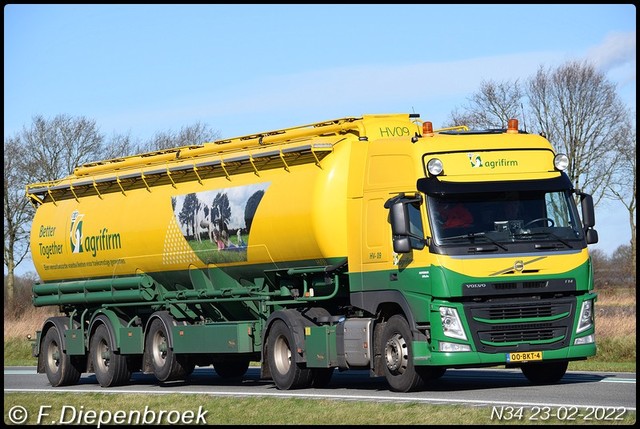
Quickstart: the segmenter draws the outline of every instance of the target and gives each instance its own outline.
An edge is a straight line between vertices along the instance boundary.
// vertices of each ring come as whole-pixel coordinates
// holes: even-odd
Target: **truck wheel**
[[[408,392],[416,390],[423,385],[423,380],[416,370],[412,361],[412,341],[411,332],[408,324],[404,317],[399,315],[394,315],[387,322],[382,334],[383,340],[384,371],[387,382],[392,390],[400,392]]]
[[[216,372],[221,378],[228,379],[240,378],[245,375],[248,369],[251,360],[245,359],[240,359],[236,361],[220,362],[214,363],[214,368]]]
[[[95,331],[91,339],[91,346],[90,346],[94,371],[97,379],[101,387],[110,387],[123,384],[128,381],[130,377],[130,373],[128,369],[126,357],[115,352],[107,326],[101,323]]]
[[[522,372],[529,381],[534,384],[552,384],[558,382],[565,374],[568,367],[568,361],[563,362],[557,362],[535,363],[523,364],[521,368]]]
[[[268,345],[267,350],[269,367],[271,375],[278,389],[283,390],[287,390],[308,387],[311,382],[311,371],[297,361],[293,334],[287,325],[281,320],[276,320],[273,324],[268,337]]]
[[[71,363],[71,357],[64,352],[62,343],[60,333],[57,327],[53,326],[47,331],[42,344],[42,349],[46,374],[50,384],[54,387],[72,385],[76,384],[80,380],[81,372]]]
[[[150,355],[154,375],[158,381],[163,382],[180,379],[184,379],[188,374],[189,366],[186,357],[180,360],[169,346],[168,339],[169,335],[164,323],[157,317],[152,322],[145,336],[145,351]]]

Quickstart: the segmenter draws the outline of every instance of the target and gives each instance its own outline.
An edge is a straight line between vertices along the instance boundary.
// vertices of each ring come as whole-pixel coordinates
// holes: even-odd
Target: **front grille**
[[[464,305],[465,313],[471,329],[473,340],[478,351],[490,353],[512,351],[526,349],[526,344],[531,344],[529,348],[539,350],[548,350],[560,348],[566,346],[569,339],[575,313],[576,301],[575,297],[549,298],[526,300],[500,300],[482,303],[468,303]]]
[[[572,303],[557,304],[553,303],[544,304],[540,303],[528,304],[517,303],[517,304],[508,305],[506,304],[494,306],[489,306],[485,308],[476,308],[472,309],[472,315],[474,318],[487,319],[493,321],[497,320],[550,317],[555,315],[559,315],[571,311]]]
[[[545,288],[549,285],[547,281],[530,281],[528,282],[523,282],[523,288],[526,289],[541,288]]]
[[[568,293],[576,290],[576,282],[574,278],[560,278],[556,279],[533,280],[523,281],[506,281],[484,282],[480,283],[476,282],[462,284],[462,294],[466,297],[476,297],[480,296],[489,297],[498,294],[502,296],[529,293],[533,290],[537,292],[550,294],[553,293]]]
[[[545,341],[562,337],[566,334],[563,328],[554,329],[551,325],[546,328],[541,327],[531,329],[531,325],[527,325],[529,329],[517,329],[511,330],[507,329],[498,331],[482,332],[479,333],[480,340],[484,343],[501,343],[518,342]]]

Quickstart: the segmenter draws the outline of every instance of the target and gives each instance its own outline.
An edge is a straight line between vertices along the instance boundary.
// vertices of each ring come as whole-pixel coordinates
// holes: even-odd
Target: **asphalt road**
[[[281,391],[276,388],[272,381],[259,379],[259,369],[252,366],[242,380],[232,382],[221,379],[212,368],[196,368],[188,382],[159,383],[151,374],[134,373],[129,385],[109,388],[100,388],[93,374],[84,374],[77,385],[65,387],[52,388],[44,374],[37,374],[34,367],[4,367],[4,392],[76,392],[165,394],[170,393],[242,397],[288,397],[393,402],[413,402],[429,404],[464,404],[473,406],[546,407],[576,407],[582,412],[604,408],[610,412],[636,411],[636,373],[609,373],[569,371],[557,385],[532,386],[519,370],[498,368],[482,369],[451,369],[440,379],[418,392],[400,393],[389,391],[384,378],[370,378],[368,371],[357,371],[335,372],[327,388]]]

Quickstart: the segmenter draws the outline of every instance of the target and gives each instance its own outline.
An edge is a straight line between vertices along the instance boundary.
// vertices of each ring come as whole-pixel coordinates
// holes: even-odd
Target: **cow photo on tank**
[[[259,204],[269,183],[261,183],[186,194],[172,197],[172,205],[175,218],[185,239],[202,262],[210,264],[241,262],[247,260],[247,246],[252,222]]]

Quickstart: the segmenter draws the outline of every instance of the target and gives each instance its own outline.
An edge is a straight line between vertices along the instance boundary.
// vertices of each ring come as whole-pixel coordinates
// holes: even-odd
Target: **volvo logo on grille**
[[[524,267],[524,262],[521,260],[516,260],[514,264],[514,270],[519,272],[523,271]]]
[[[464,285],[467,289],[485,288],[488,285],[485,283],[469,283]]]

